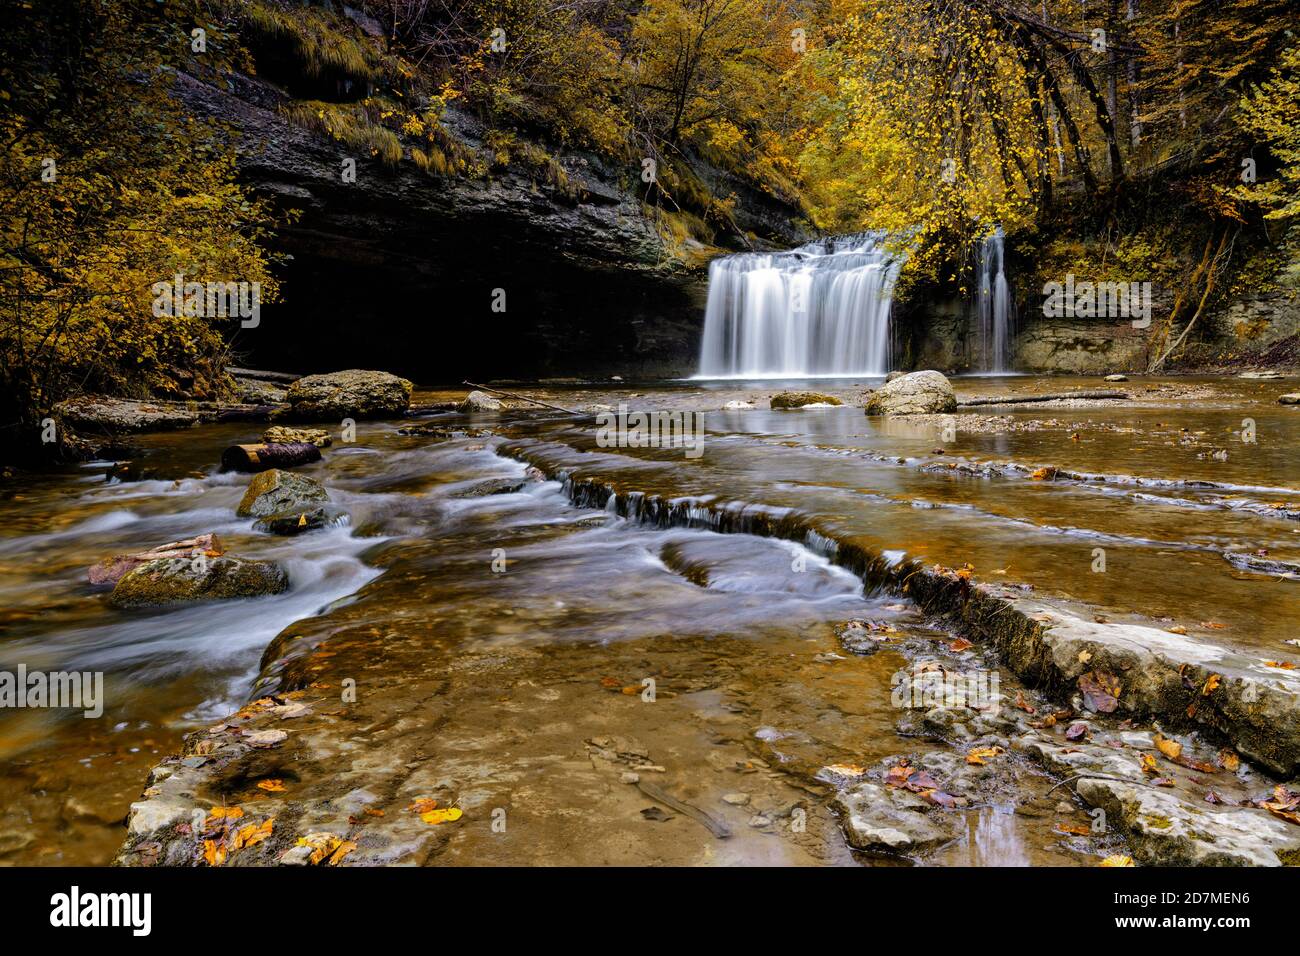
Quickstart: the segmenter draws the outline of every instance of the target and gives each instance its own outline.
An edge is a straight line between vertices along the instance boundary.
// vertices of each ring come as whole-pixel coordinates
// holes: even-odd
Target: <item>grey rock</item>
[[[870,396],[865,407],[868,415],[886,414],[891,415],[933,414],[952,412],[957,408],[955,393],[950,382],[943,374],[932,370],[926,370],[906,374],[888,382]]]
[[[941,845],[952,839],[955,831],[953,825],[942,812],[921,798],[905,790],[868,783],[862,783],[837,794],[831,804],[841,814],[841,823],[848,843],[857,850],[872,852],[914,853]]]

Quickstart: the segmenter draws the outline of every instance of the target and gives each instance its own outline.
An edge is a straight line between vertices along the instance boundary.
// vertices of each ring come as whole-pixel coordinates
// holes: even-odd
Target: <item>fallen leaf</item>
[[[227,854],[224,846],[216,841],[212,840],[204,840],[204,860],[211,866],[219,866],[224,863]]]
[[[974,765],[985,765],[985,759],[1000,756],[1006,752],[1001,746],[991,746],[993,747],[979,748],[968,751],[965,757],[966,763]]]
[[[461,818],[462,812],[459,808],[453,807],[443,809],[436,809],[420,814],[421,819],[424,823],[432,825],[439,825],[446,822],[453,822]]]
[[[232,851],[258,844],[270,836],[273,828],[274,818],[269,818],[261,824],[250,824],[238,830],[235,835]]]
[[[357,844],[352,841],[342,841],[335,849],[328,859],[328,865],[333,866],[337,866],[342,859],[353,850],[357,848]]]
[[[1292,662],[1282,662],[1270,660],[1266,660],[1264,663],[1268,666],[1281,669],[1290,670],[1295,669],[1297,665]]]
[[[1209,621],[1204,621],[1200,623],[1201,627],[1209,629],[1224,629],[1228,626],[1219,622]]]
[[[285,788],[281,779],[270,778],[262,780],[257,783],[257,787],[262,790],[268,792],[285,792]]]
[[[1091,832],[1090,828],[1086,826],[1075,824],[1058,823],[1054,826],[1056,830],[1063,833],[1080,836],[1089,836]]]
[[[1132,867],[1135,865],[1131,857],[1126,855],[1113,855],[1107,857],[1101,861],[1100,866],[1105,867]]]
[[[1155,738],[1155,743],[1158,750],[1167,757],[1172,760],[1177,760],[1182,751],[1182,745],[1176,741],[1166,738],[1162,735],[1156,733]]]
[[[857,765],[845,764],[832,764],[825,767],[826,771],[839,776],[854,778],[862,776],[866,772],[865,768]]]
[[[1067,728],[1065,736],[1068,741],[1077,741],[1082,739],[1086,739],[1089,733],[1089,727],[1084,721],[1076,721]]]
[[[962,652],[973,646],[973,643],[963,638],[958,638],[949,645],[949,650],[953,652]]]
[[[1215,674],[1211,674],[1202,687],[1201,692],[1202,696],[1208,696],[1214,692],[1220,685],[1222,680],[1221,675]]]
[[[1171,633],[1179,635],[1186,635],[1188,632],[1185,626],[1176,625],[1166,629]]]
[[[208,822],[221,819],[233,820],[240,818],[244,815],[243,809],[239,807],[214,807],[209,810]]]
[[[1240,757],[1232,750],[1228,748],[1224,748],[1219,752],[1218,759],[1220,764],[1225,770],[1236,773],[1240,766]]]
[[[1141,769],[1145,772],[1154,774],[1158,774],[1158,767],[1155,758],[1151,755],[1143,752],[1140,756]]]
[[[1108,672],[1100,670],[1092,670],[1078,677],[1078,687],[1083,694],[1085,706],[1092,712],[1111,713],[1116,710],[1122,689],[1118,678]]]

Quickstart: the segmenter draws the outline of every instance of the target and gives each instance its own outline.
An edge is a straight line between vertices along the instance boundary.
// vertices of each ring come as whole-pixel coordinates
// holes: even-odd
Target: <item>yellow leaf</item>
[[[438,809],[429,811],[421,814],[421,820],[426,823],[432,825],[439,825],[445,822],[453,822],[461,818],[463,812],[458,808],[452,807],[445,809]]]
[[[273,778],[268,778],[258,782],[257,787],[267,792],[285,792],[285,788],[281,779]]]

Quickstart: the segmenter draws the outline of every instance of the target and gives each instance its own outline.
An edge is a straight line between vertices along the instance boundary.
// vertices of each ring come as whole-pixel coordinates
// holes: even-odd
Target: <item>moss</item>
[[[230,11],[241,14],[244,35],[251,45],[272,48],[287,54],[297,65],[304,75],[311,77],[334,77],[369,84],[379,79],[381,58],[377,51],[364,45],[351,35],[351,26],[337,20],[323,9],[305,6],[290,11],[272,3],[256,2],[246,5],[232,6]]]
[[[371,115],[371,101],[357,104],[336,104],[319,101],[297,101],[282,107],[282,114],[292,122],[324,134],[372,157],[377,157],[388,166],[396,166],[404,156],[402,144],[396,133],[377,122]]]
[[[1145,827],[1149,829],[1153,829],[1164,830],[1172,827],[1172,822],[1166,817],[1152,815],[1142,816],[1142,822]]]

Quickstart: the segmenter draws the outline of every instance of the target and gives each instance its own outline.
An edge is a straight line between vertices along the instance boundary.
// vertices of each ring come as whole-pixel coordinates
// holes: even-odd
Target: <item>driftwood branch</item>
[[[1035,403],[1058,400],[1075,399],[1128,399],[1132,397],[1128,392],[1105,390],[1085,390],[1079,391],[1030,395],[1010,395],[986,397],[979,397],[958,401],[958,407]]]

